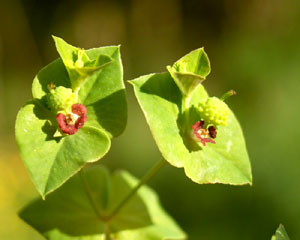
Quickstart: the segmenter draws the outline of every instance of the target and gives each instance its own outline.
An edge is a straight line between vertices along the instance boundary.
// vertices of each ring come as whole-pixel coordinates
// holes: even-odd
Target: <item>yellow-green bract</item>
[[[208,143],[205,147],[195,143],[189,134],[192,129],[193,124],[204,117],[198,109],[199,103],[207,101],[209,96],[203,86],[199,82],[197,77],[180,79],[180,84],[172,72],[168,73],[157,73],[146,75],[130,81],[133,86],[136,97],[142,109],[155,141],[163,157],[172,165],[180,168],[184,168],[186,175],[192,180],[197,183],[203,184],[208,183],[219,183],[237,185],[248,184],[252,184],[251,168],[243,134],[240,125],[233,112],[229,111],[226,126],[218,126],[217,133],[215,140],[216,144]],[[206,55],[202,49],[198,49],[181,58],[173,68],[180,73],[181,69],[193,69],[195,72],[208,74],[210,70],[209,66],[209,62]],[[179,65],[184,62],[182,68]],[[181,72],[185,74],[186,70]],[[192,92],[190,87],[193,86]]]
[[[64,63],[74,61],[73,57],[78,58],[78,48],[71,46],[59,38],[55,38],[57,48],[62,59],[58,59],[49,64],[38,73],[33,81],[32,90],[33,99],[25,104],[18,113],[16,124],[16,137],[22,159],[38,191],[43,197],[58,188],[68,179],[77,172],[87,163],[97,161],[107,153],[110,147],[111,139],[121,134],[126,126],[127,116],[127,106],[123,81],[123,70],[120,55],[119,46],[112,46],[96,48],[84,51],[84,55],[80,59],[85,63],[81,66],[74,67]],[[86,106],[88,119],[83,126],[76,134],[62,137],[53,137],[57,129],[56,113],[50,110],[47,101],[47,96],[49,92],[48,86],[51,82],[54,86],[72,89],[78,96],[77,102]]]

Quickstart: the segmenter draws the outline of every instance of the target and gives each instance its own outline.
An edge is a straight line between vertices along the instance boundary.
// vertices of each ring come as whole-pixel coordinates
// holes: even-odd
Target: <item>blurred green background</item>
[[[270,239],[279,223],[283,223],[292,239],[300,239],[300,178],[299,127],[300,109],[300,1],[270,0],[252,0],[248,1],[228,0],[111,0],[104,1],[48,0],[2,0],[0,8],[0,210],[0,240],[36,240],[43,239],[37,232],[18,219],[17,212],[23,205],[38,195],[19,156],[14,138],[14,125],[17,112],[24,103],[31,98],[31,82],[40,68],[58,57],[50,34],[62,37],[73,45],[88,48],[120,43],[124,67],[124,79],[132,79],[142,74],[165,71],[165,67],[193,49],[204,46],[212,64],[212,72],[204,84],[211,95],[219,96],[232,87],[239,94],[227,101],[239,118],[244,131],[251,160],[254,181],[253,186],[197,185],[185,177],[183,170],[167,166],[149,183],[159,194],[163,205],[189,235],[191,240],[206,239]],[[128,96],[129,110],[128,126],[124,134],[113,141],[111,152],[100,161],[111,169],[125,168],[139,178],[161,157],[130,86],[126,84]]]

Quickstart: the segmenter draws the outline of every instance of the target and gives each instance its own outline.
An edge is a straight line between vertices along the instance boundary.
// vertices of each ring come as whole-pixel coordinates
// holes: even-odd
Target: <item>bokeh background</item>
[[[227,90],[233,88],[238,92],[237,96],[227,101],[239,118],[244,131],[251,160],[254,181],[253,186],[197,185],[186,178],[182,169],[165,166],[149,184],[159,193],[162,204],[189,235],[191,240],[206,239],[269,239],[279,224],[283,223],[292,239],[300,239],[300,154],[299,150],[300,84],[300,1],[272,0],[252,0],[248,1],[228,0],[110,0],[103,1],[51,0],[1,0],[0,9],[0,188],[0,240],[39,240],[43,238],[17,217],[17,211],[30,200],[38,195],[20,159],[14,138],[14,125],[17,112],[24,103],[31,98],[31,83],[39,69],[58,57],[50,34],[59,36],[76,46],[87,48],[120,44],[124,66],[125,80],[149,73],[165,71],[165,67],[193,49],[204,46],[211,60],[212,72],[204,84],[212,95],[219,96]],[[124,168],[140,178],[161,157],[130,86],[126,84],[128,96],[129,110],[128,126],[123,135],[113,141],[112,150],[100,161],[111,169]]]

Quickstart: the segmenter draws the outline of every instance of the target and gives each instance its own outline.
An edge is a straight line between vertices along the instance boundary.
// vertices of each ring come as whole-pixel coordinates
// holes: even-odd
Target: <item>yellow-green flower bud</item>
[[[50,89],[50,93],[48,93],[47,97],[47,101],[48,107],[52,110],[57,112],[60,111],[66,111],[71,108],[72,105],[76,103],[77,103],[77,95],[73,92],[71,88],[66,88],[62,86],[60,86],[53,89]]]
[[[201,113],[201,117],[203,118],[207,125],[211,124],[215,126],[220,125],[226,126],[227,124],[228,117],[230,112],[228,107],[226,103],[223,102],[223,101],[216,97],[210,97],[205,101],[201,103],[198,105],[198,109]]]

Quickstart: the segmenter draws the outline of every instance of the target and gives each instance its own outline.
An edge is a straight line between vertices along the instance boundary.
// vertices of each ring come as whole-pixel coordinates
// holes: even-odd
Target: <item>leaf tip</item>
[[[46,191],[46,189],[43,191],[38,190],[39,193],[43,201],[44,200],[46,199],[46,196],[49,192]]]
[[[54,35],[51,35],[51,36],[55,43],[58,43],[56,42],[63,39]]]
[[[169,65],[165,67],[167,68],[165,69],[167,69],[170,74],[172,70],[172,67]]]
[[[18,210],[17,214],[19,218],[23,220],[24,222],[26,217],[25,214],[26,206],[25,208],[23,207],[22,209]]]

